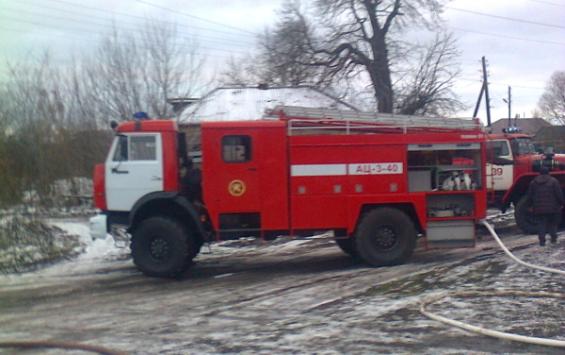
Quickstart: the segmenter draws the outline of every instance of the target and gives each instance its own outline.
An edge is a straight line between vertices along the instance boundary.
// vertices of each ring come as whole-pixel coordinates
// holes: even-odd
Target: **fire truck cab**
[[[175,122],[164,120],[146,120],[121,123],[106,162],[95,167],[95,203],[102,213],[92,222],[94,229],[102,227],[101,235],[112,230],[112,225],[125,225],[130,234],[133,261],[143,273],[153,276],[169,276],[183,273],[204,243],[222,239],[249,236],[271,239],[281,235],[308,236],[323,231],[333,231],[338,246],[348,254],[360,257],[372,266],[393,265],[406,261],[414,251],[419,235],[424,248],[473,247],[475,242],[475,223],[486,215],[485,135],[479,120],[437,119],[303,108],[286,106],[274,109],[263,119],[257,121],[207,122],[179,130]],[[186,138],[196,136],[196,142]]]
[[[488,134],[487,139],[487,186],[489,193],[489,202],[504,211],[512,204],[514,208],[515,219],[517,224],[524,233],[537,233],[536,220],[530,210],[526,196],[530,182],[537,176],[541,167],[545,166],[550,170],[550,174],[559,180],[562,187],[565,192],[565,154],[554,154],[550,151],[543,153],[537,151],[532,141],[532,137],[526,134],[514,132],[497,134]]]

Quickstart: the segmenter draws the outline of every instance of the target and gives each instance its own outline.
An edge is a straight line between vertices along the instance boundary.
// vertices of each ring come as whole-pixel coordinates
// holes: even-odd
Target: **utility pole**
[[[510,127],[512,126],[511,122],[512,118],[511,113],[511,105],[512,101],[511,96],[511,86],[508,86],[508,98],[506,99],[502,99],[508,106],[508,127]]]
[[[486,67],[486,60],[484,55],[481,60],[482,61],[483,79],[483,87],[485,95],[486,106],[487,118],[487,126],[491,126],[490,102],[490,100],[488,88],[488,77]]]
[[[473,118],[477,117],[478,111],[480,107],[480,104],[482,100],[482,98],[484,91],[485,84],[483,81],[483,84],[482,84],[478,99],[477,100],[473,115]]]
[[[508,86],[508,116],[510,120],[512,116],[511,113],[512,96],[511,91],[511,86]]]
[[[486,66],[486,61],[484,55],[481,60],[482,61],[483,81],[482,85],[476,105],[474,110],[473,117],[477,117],[477,115],[482,99],[484,93],[485,95],[486,106],[487,118],[487,127],[491,126],[490,103],[490,99],[488,89],[488,84]]]

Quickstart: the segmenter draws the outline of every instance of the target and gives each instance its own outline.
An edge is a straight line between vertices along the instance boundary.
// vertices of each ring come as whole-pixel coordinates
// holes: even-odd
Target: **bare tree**
[[[297,0],[286,0],[277,13],[278,19],[273,28],[266,28],[264,33],[258,36],[257,53],[236,60],[232,58],[228,61],[227,68],[223,73],[223,81],[227,84],[241,85],[262,83],[279,86],[301,86],[305,85],[323,88],[327,88],[331,82],[328,76],[324,75],[325,67],[308,65],[315,59],[310,49],[308,38],[314,36],[314,28],[306,18],[294,16],[303,9]]]
[[[226,67],[222,72],[220,78],[220,83],[227,85],[234,85],[238,86],[255,85],[263,81],[257,69],[257,65],[256,64],[259,60],[256,55],[246,55],[246,56],[239,58],[230,57],[226,63]]]
[[[321,66],[313,66],[306,64],[315,60],[315,56],[310,47],[309,39],[315,37],[314,28],[307,18],[295,15],[301,12],[301,7],[299,2],[295,0],[289,0],[284,3],[278,13],[278,20],[273,29],[267,29],[260,39],[260,47],[259,60],[261,64],[259,77],[265,82],[288,86],[308,85],[320,87],[327,87],[331,82],[325,72],[325,68]]]
[[[64,67],[55,65],[47,52],[37,59],[10,64],[8,74],[0,84],[0,203],[17,203],[25,191],[32,191],[40,197],[42,202],[48,202],[54,181],[80,176],[91,177],[93,163],[102,161],[111,136],[106,124],[111,119],[130,118],[132,113],[143,110],[154,116],[166,117],[172,115],[171,109],[165,100],[172,96],[192,95],[203,84],[202,77],[203,58],[198,55],[195,43],[188,41],[180,42],[181,38],[172,26],[150,21],[143,26],[139,36],[131,36],[115,30],[105,39],[94,56],[73,57],[70,65]]]
[[[459,66],[456,60],[459,54],[453,34],[438,34],[432,43],[425,47],[420,51],[414,51],[419,54],[418,60],[410,66],[405,76],[401,81],[402,85],[396,91],[396,112],[409,115],[446,114],[465,108],[452,89],[456,77],[460,72]]]
[[[558,124],[565,125],[565,71],[555,71],[546,86],[545,90],[539,100],[538,105],[543,115],[549,118]]]
[[[4,160],[3,164],[9,168],[1,172],[0,180],[4,181],[0,187],[4,191],[7,187],[12,193],[8,201],[21,197],[18,194],[25,190],[32,190],[41,195],[46,195],[51,181],[68,172],[69,166],[64,158],[65,154],[60,150],[61,144],[65,139],[65,123],[68,117],[65,107],[65,94],[62,83],[63,79],[60,71],[53,66],[49,55],[46,51],[35,63],[22,63],[15,65],[9,65],[9,72],[8,79],[4,83],[3,94],[6,105],[3,109],[5,117],[4,124],[2,128],[4,148],[3,147]]]
[[[191,96],[209,83],[204,79],[203,70],[205,58],[199,55],[197,43],[180,35],[174,25],[149,19],[140,30],[140,36],[129,33],[120,32],[117,28],[103,41],[93,59],[84,59],[82,72],[77,73],[84,82],[76,81],[77,86],[82,86],[82,91],[88,98],[87,102],[95,104],[98,117],[103,121],[114,119],[129,119],[136,111],[147,111],[152,117],[169,117],[173,115],[172,108],[167,103],[167,98]]]
[[[294,58],[293,64],[324,68],[325,80],[342,83],[357,78],[366,78],[370,83],[379,112],[393,112],[395,99],[392,76],[398,63],[402,61],[406,53],[406,44],[400,40],[402,31],[408,27],[420,26],[431,29],[438,26],[440,13],[446,0],[316,0],[312,23],[316,23],[318,31],[310,31],[307,14],[293,3],[287,6],[289,15],[294,21],[303,25],[295,27],[300,33],[311,57],[305,59],[304,56]]]

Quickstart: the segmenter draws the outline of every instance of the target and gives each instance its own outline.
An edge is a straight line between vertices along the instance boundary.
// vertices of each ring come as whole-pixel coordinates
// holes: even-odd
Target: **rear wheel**
[[[133,260],[138,269],[148,276],[165,277],[172,277],[177,276],[186,270],[190,266],[192,259],[197,253],[196,243],[193,237],[186,229],[183,224],[173,219],[165,217],[153,217],[142,221],[133,233],[131,248]]]
[[[345,253],[353,257],[358,257],[358,253],[356,249],[354,238],[348,237],[350,238],[336,238],[335,241],[339,248]]]
[[[528,203],[527,196],[523,196],[518,202],[515,206],[514,214],[516,223],[521,230],[526,234],[536,234],[538,230],[537,226],[537,222],[535,216],[531,210],[530,212],[530,207]]]
[[[397,209],[384,207],[372,210],[363,216],[356,233],[356,248],[360,256],[368,263],[374,266],[396,265],[405,262],[412,254],[416,245],[416,239],[417,233],[411,218],[401,211]]]

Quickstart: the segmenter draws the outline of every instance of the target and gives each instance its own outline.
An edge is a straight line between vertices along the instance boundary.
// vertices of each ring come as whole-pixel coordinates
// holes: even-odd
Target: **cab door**
[[[133,206],[140,198],[149,193],[163,190],[163,165],[161,136],[157,133],[132,133],[118,135],[114,141],[111,151],[106,160],[105,167],[106,194],[108,210],[113,211],[130,211]]]
[[[505,191],[512,187],[514,170],[514,160],[508,139],[504,140],[492,140],[487,143],[487,189],[497,191]]]

